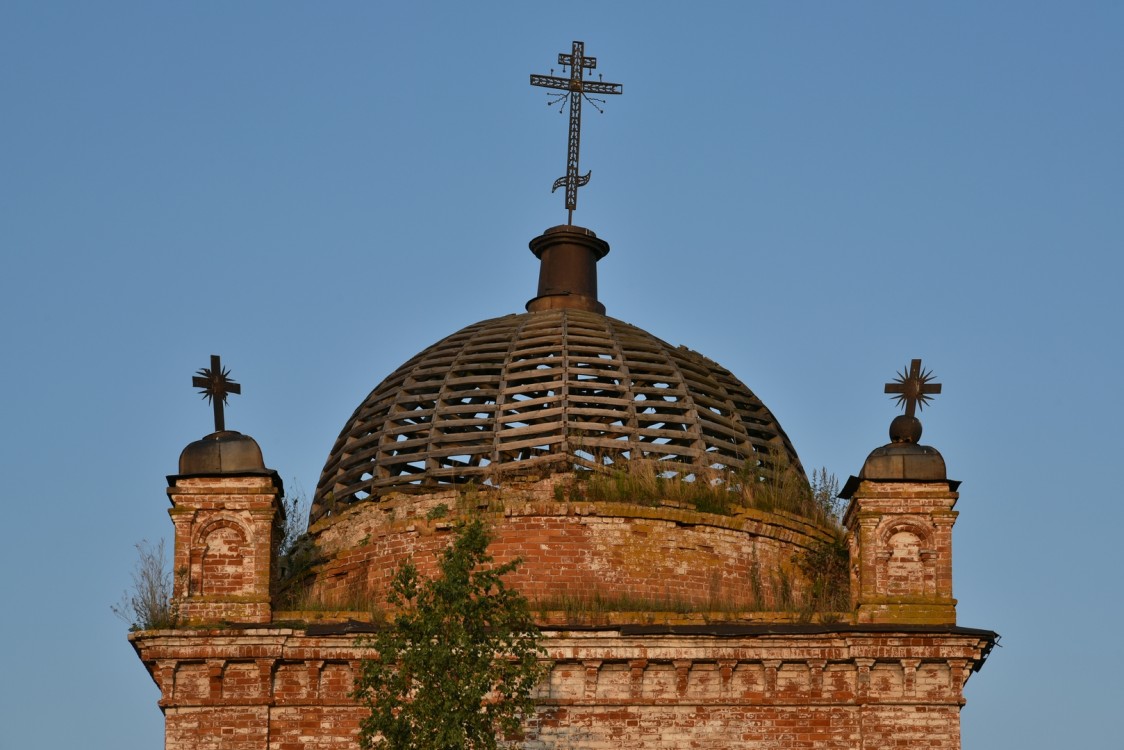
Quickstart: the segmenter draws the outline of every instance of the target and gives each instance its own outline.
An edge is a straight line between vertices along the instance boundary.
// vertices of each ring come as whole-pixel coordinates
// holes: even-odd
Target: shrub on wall
[[[494,567],[486,549],[491,538],[482,520],[475,518],[462,527],[439,561],[437,576],[423,581],[411,561],[400,566],[393,580],[387,603],[398,610],[391,622],[374,636],[360,638],[360,645],[373,648],[377,656],[362,662],[353,695],[371,711],[360,726],[360,747],[384,750],[494,750],[501,736],[517,734],[523,716],[534,712],[531,692],[545,671],[539,632],[530,615],[526,598],[505,585],[503,577],[518,566],[518,560]]]

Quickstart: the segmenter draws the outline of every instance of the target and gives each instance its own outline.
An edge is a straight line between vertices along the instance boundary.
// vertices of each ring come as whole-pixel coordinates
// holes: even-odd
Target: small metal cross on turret
[[[892,420],[890,427],[891,443],[910,443],[917,444],[922,434],[922,425],[915,415],[916,410],[921,409],[931,400],[931,395],[941,393],[941,384],[932,383],[933,372],[921,369],[921,359],[913,359],[908,369],[903,369],[894,382],[885,384],[885,393],[892,394],[899,405],[904,405],[906,412]]]
[[[903,370],[894,382],[885,384],[885,393],[892,394],[899,405],[905,405],[905,416],[913,418],[917,409],[922,409],[931,399],[931,394],[941,394],[941,384],[929,382],[934,378],[932,371],[928,370],[922,370],[921,359],[913,359],[908,370]]]
[[[241,394],[241,385],[229,378],[230,371],[221,366],[220,356],[211,354],[210,367],[198,370],[192,381],[193,386],[201,389],[200,394],[204,399],[212,403],[214,411],[215,432],[225,431],[224,410],[228,394]]]
[[[597,63],[596,58],[584,56],[584,42],[574,40],[571,54],[560,53],[557,60],[563,67],[563,72],[570,68],[570,78],[557,77],[553,75],[530,74],[530,85],[562,90],[569,93],[559,94],[548,102],[548,106],[569,99],[570,115],[567,166],[567,174],[554,182],[552,192],[564,186],[566,190],[566,206],[568,210],[568,223],[572,225],[573,213],[577,204],[577,190],[588,183],[591,175],[590,170],[584,175],[579,174],[581,111],[583,97],[600,112],[604,111],[597,105],[605,100],[587,96],[591,93],[619,95],[623,93],[621,84],[583,80],[584,71],[596,69]]]

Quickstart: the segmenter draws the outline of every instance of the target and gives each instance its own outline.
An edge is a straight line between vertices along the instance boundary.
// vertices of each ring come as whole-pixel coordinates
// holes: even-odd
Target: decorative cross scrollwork
[[[566,175],[557,179],[553,184],[552,193],[560,187],[565,187],[568,224],[573,224],[573,212],[577,207],[577,189],[590,181],[591,171],[581,176],[579,170],[580,137],[582,100],[586,100],[600,112],[604,100],[588,95],[593,94],[618,95],[624,93],[621,84],[584,80],[585,70],[591,71],[597,67],[597,58],[584,56],[584,42],[574,40],[571,54],[560,53],[557,60],[563,67],[563,72],[571,71],[568,78],[551,75],[530,74],[531,85],[554,89],[560,89],[566,92],[553,97],[547,104],[561,104],[568,98],[570,114],[567,165]]]

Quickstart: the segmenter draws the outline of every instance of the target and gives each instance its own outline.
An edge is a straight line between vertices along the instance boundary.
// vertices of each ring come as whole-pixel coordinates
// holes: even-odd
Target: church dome
[[[749,388],[718,364],[686,348],[672,346],[639,328],[589,309],[544,304],[541,284],[539,297],[529,303],[530,312],[491,319],[468,326],[421,351],[378,385],[354,412],[337,439],[321,475],[311,512],[313,522],[340,506],[396,492],[422,491],[447,484],[497,484],[506,478],[610,467],[624,461],[653,461],[658,470],[690,478],[715,477],[747,467],[768,467],[776,457],[802,472],[797,455],[777,420]]]

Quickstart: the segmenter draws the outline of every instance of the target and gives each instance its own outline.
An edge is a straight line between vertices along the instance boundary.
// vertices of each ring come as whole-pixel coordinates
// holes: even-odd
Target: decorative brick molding
[[[562,748],[699,748],[715,750],[738,746],[783,750],[817,747],[875,749],[912,739],[936,750],[957,750],[964,681],[985,659],[995,634],[963,628],[864,629],[860,627],[748,626],[704,634],[705,629],[606,629],[581,632],[547,631],[546,646],[553,667],[537,693],[538,708],[518,746],[530,750]],[[132,634],[132,642],[160,689],[167,723],[166,750],[352,749],[363,710],[348,695],[362,653],[350,633],[311,635],[306,631],[271,628],[230,631],[157,631]]]

